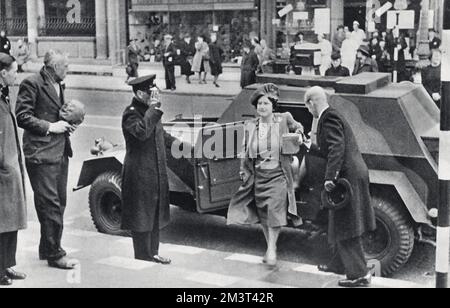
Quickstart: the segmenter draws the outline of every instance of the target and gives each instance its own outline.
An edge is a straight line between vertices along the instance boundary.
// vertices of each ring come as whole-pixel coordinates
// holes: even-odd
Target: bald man
[[[340,281],[339,285],[343,287],[363,287],[371,285],[371,275],[368,269],[363,250],[362,237],[365,233],[375,230],[375,215],[370,200],[368,169],[363,159],[355,137],[349,124],[339,112],[329,106],[326,92],[320,87],[313,87],[305,94],[305,103],[310,113],[318,120],[317,133],[317,144],[312,144],[309,150],[311,155],[319,156],[327,160],[324,188],[328,193],[335,189],[337,179],[346,178],[352,184],[353,194],[350,204],[343,208],[329,213],[329,242],[337,248],[337,252],[330,264],[326,265],[319,265],[319,270],[325,272],[346,273],[347,279]]]

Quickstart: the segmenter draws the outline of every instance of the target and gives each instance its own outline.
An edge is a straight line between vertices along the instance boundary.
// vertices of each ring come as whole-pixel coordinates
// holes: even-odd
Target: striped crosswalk
[[[71,246],[66,248],[71,256],[80,260],[80,283],[76,287],[148,287],[225,288],[323,288],[336,287],[340,276],[318,272],[317,266],[280,261],[279,265],[276,269],[271,269],[262,264],[262,257],[253,255],[218,251],[189,246],[166,243],[162,243],[160,249],[162,255],[172,257],[173,264],[169,266],[134,260],[133,253],[132,240],[128,238],[115,237],[92,232],[69,228],[65,231],[64,244]],[[73,279],[56,271],[58,276],[54,276],[53,271],[36,260],[38,235],[38,224],[31,223],[28,230],[22,232],[19,248],[19,263],[21,267],[29,265],[28,271],[30,278],[20,286],[28,286],[36,284],[41,287],[59,286],[75,287],[71,283]],[[415,288],[420,286],[409,282],[375,277],[373,285],[378,288]]]

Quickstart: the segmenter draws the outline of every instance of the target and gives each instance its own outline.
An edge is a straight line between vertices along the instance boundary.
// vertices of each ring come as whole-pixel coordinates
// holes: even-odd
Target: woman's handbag
[[[283,156],[284,155],[295,155],[299,153],[301,144],[300,141],[301,135],[294,133],[287,133],[289,134],[284,134],[282,137],[282,143],[281,147]]]

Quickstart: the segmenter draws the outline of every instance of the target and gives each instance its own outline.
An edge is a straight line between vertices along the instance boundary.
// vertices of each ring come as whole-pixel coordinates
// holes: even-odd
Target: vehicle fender
[[[109,156],[107,157],[102,157],[86,160],[83,164],[79,178],[78,184],[74,191],[79,190],[91,185],[95,180],[98,176],[106,172],[116,171],[120,173],[122,170],[122,162],[114,156]]]
[[[431,225],[432,223],[428,215],[428,210],[426,204],[422,200],[405,174],[401,172],[377,170],[370,170],[370,183],[374,184],[390,186],[394,188],[405,205],[412,218],[416,223],[423,224],[427,224]]]

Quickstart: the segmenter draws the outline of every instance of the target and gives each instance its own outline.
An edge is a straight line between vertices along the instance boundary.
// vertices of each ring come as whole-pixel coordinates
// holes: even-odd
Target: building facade
[[[331,37],[338,25],[345,25],[352,29],[353,20],[358,20],[363,29],[370,30],[367,17],[372,7],[380,6],[389,1],[396,5],[406,2],[408,9],[415,11],[415,24],[417,29],[420,19],[421,0],[186,0],[0,0],[0,28],[5,30],[12,41],[27,37],[32,47],[32,56],[41,58],[50,47],[68,52],[73,59],[91,59],[114,63],[123,63],[129,39],[137,39],[143,50],[150,50],[160,44],[165,33],[172,33],[178,40],[188,33],[194,38],[200,35],[208,35],[212,32],[218,33],[219,42],[224,46],[228,61],[240,53],[244,40],[257,36],[266,39],[272,48],[281,48],[291,43],[298,32],[303,31],[308,40],[314,41],[319,25],[322,32],[329,33]],[[434,12],[433,27],[441,29],[443,0],[430,0],[430,9]],[[381,30],[386,27],[386,15],[382,15],[376,26]],[[290,4],[293,10],[281,17],[277,14]],[[418,30],[413,28],[411,35]]]

